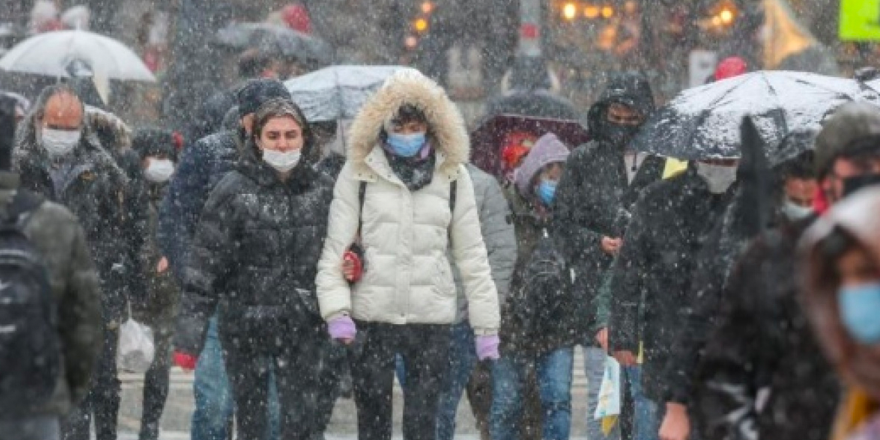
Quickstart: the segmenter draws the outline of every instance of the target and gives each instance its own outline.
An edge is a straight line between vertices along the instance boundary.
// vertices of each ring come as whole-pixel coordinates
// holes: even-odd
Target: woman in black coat
[[[244,144],[240,162],[216,187],[204,208],[187,268],[176,342],[176,361],[182,365],[193,366],[202,346],[209,319],[217,307],[219,331],[237,409],[238,437],[247,440],[264,439],[267,422],[266,411],[270,369],[274,368],[282,414],[281,438],[308,439],[316,429],[314,409],[317,390],[313,389],[318,366],[315,360],[326,340],[318,310],[315,289],[316,266],[322,249],[333,186],[332,179],[314,170],[311,151],[315,147],[309,127],[299,108],[289,100],[280,99],[267,102],[256,112],[252,134]]]

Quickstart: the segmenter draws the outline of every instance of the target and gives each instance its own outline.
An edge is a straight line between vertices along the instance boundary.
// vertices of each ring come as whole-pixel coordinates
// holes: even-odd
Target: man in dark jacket
[[[88,393],[90,377],[101,348],[101,295],[98,277],[87,245],[84,231],[70,211],[58,204],[44,201],[30,212],[23,230],[41,255],[48,270],[57,316],[57,328],[63,362],[54,393],[43,408],[24,408],[22,413],[0,415],[0,432],[4,438],[13,438],[17,440],[60,440],[60,422]],[[13,146],[14,110],[0,102],[0,215],[6,216],[17,194],[25,192],[19,189],[19,176],[9,171]]]
[[[118,251],[129,247],[126,239],[129,226],[126,195],[129,183],[124,173],[101,145],[84,119],[84,106],[72,89],[64,85],[57,85],[44,90],[28,117],[22,123],[13,157],[13,167],[20,172],[22,187],[38,193],[69,208],[83,224],[87,239],[98,267],[103,295],[104,348],[95,371],[89,396],[80,406],[80,414],[76,414],[69,420],[68,433],[71,438],[88,438],[91,413],[95,414],[97,439],[116,439],[116,422],[119,406],[120,383],[117,378],[116,354],[120,324],[125,315],[127,281],[136,264],[128,258],[130,253]]]
[[[724,296],[717,327],[707,342],[698,376],[699,381],[707,384],[702,400],[695,403],[695,422],[707,438],[749,439],[756,438],[823,440],[828,439],[841,389],[834,370],[824,358],[804,314],[798,297],[796,249],[800,237],[816,217],[810,217],[784,225],[761,235],[748,248],[731,276],[729,291]],[[818,215],[826,208],[862,186],[880,181],[880,111],[868,104],[847,104],[839,109],[825,124],[815,143],[815,168],[822,190],[815,205]]]
[[[593,334],[603,341],[607,339],[604,323],[594,324],[595,312],[590,305],[605,273],[621,246],[623,233],[630,216],[629,211],[643,189],[661,177],[664,163],[661,158],[629,150],[629,143],[654,109],[652,91],[646,78],[642,74],[626,73],[613,76],[599,100],[591,108],[588,115],[590,132],[594,139],[589,143],[574,150],[567,163],[563,177],[558,187],[553,225],[557,236],[564,237],[567,260],[576,271],[575,290],[582,291],[587,295],[580,314],[583,318],[579,331],[586,349],[586,369],[590,384],[588,407],[594,410],[607,354],[592,339]],[[590,438],[601,438],[601,423],[592,421],[588,424]]]
[[[252,127],[253,114],[260,105],[273,98],[290,98],[289,92],[280,82],[273,80],[251,80],[241,89],[237,97],[239,109],[239,128],[210,135],[183,150],[177,170],[169,185],[168,192],[160,207],[158,238],[159,246],[178,280],[182,279],[187,258],[191,248],[192,239],[204,205],[215,186],[227,173],[233,170],[239,157],[239,151]],[[196,406],[192,422],[191,433],[193,440],[222,439],[229,438],[228,428],[233,412],[233,402],[225,369],[223,363],[221,345],[217,334],[216,319],[212,321],[195,373],[194,390]],[[276,406],[270,406],[270,412],[273,420],[277,420]]]
[[[682,307],[691,283],[694,264],[707,237],[733,197],[737,162],[734,158],[695,162],[684,174],[655,184],[645,190],[636,204],[623,247],[611,270],[609,288],[612,295],[609,332],[609,341],[615,356],[622,366],[634,365],[642,342],[644,349],[641,384],[646,397],[654,404],[662,399],[658,385],[661,370],[668,360],[675,332],[681,324]],[[642,429],[657,432],[660,428],[654,418],[653,427],[645,425]]]
[[[687,297],[682,300],[682,322],[671,345],[672,354],[658,382],[662,390],[662,399],[668,410],[661,426],[661,438],[672,440],[686,440],[692,431],[690,415],[699,408],[694,405],[701,390],[698,369],[706,343],[716,325],[721,301],[726,295],[747,295],[741,289],[746,285],[753,287],[752,276],[760,270],[745,272],[737,270],[738,277],[729,276],[736,262],[748,244],[760,231],[760,215],[755,207],[761,205],[746,188],[742,188],[708,238],[697,260],[692,282]],[[797,132],[783,139],[781,150],[802,151],[791,159],[775,163],[772,173],[773,193],[760,195],[770,199],[772,221],[786,229],[811,213],[810,207],[817,188],[813,166],[812,145],[816,131]],[[778,285],[786,284],[781,280],[773,280]]]
[[[270,365],[274,365],[278,386],[278,394],[283,406],[281,438],[298,438],[315,430],[316,393],[315,378],[319,370],[315,360],[326,341],[315,292],[315,279],[327,226],[329,208],[333,197],[333,179],[314,169],[309,150],[316,147],[302,113],[296,109],[295,118],[302,131],[302,160],[287,172],[286,178],[258,157],[256,137],[260,135],[259,126],[244,144],[237,168],[223,178],[206,203],[194,243],[192,258],[188,262],[175,342],[176,358],[200,354],[211,316],[218,310],[218,325],[237,406],[239,437],[255,439],[263,435],[268,424],[265,417]],[[287,97],[287,101],[276,99],[265,105],[295,109]],[[263,118],[275,117],[272,112]]]

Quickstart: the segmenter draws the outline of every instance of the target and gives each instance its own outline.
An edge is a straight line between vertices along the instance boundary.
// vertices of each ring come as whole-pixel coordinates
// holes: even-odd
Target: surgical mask
[[[795,221],[803,219],[809,217],[814,211],[810,208],[801,206],[795,203],[790,200],[786,199],[783,204],[781,208],[782,213],[791,221]]]
[[[81,137],[81,132],[79,129],[75,130],[60,130],[48,128],[43,128],[41,132],[41,144],[52,157],[64,156],[73,150],[80,141]]]
[[[601,138],[620,148],[626,147],[631,142],[638,132],[641,126],[636,125],[629,125],[617,124],[605,121],[602,129]]]
[[[148,166],[144,171],[144,175],[148,181],[156,183],[163,183],[169,180],[173,174],[175,169],[174,163],[168,159],[161,159],[151,158]]]
[[[865,345],[871,345],[880,343],[880,303],[880,281],[868,284],[841,287],[838,293],[838,305],[843,325],[851,336],[858,342]]]
[[[536,189],[536,193],[545,206],[550,206],[553,201],[555,197],[555,193],[557,188],[558,182],[551,180],[542,180]]]
[[[737,166],[723,166],[697,162],[697,173],[707,184],[711,193],[716,194],[724,194],[736,180]]]
[[[275,150],[262,150],[262,160],[278,171],[283,173],[292,170],[299,162],[301,158],[301,150],[299,149],[286,152],[283,152]]]
[[[407,158],[414,157],[422,148],[426,141],[426,134],[422,132],[405,135],[401,134],[389,133],[387,137],[387,143],[393,153],[398,156]]]

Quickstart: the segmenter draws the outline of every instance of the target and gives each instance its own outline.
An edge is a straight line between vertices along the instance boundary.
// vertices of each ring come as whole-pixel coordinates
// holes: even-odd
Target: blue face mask
[[[852,337],[858,342],[865,345],[880,344],[880,294],[880,281],[874,283],[841,288],[838,295],[838,304],[843,324]]]
[[[395,155],[408,158],[415,156],[422,148],[426,141],[426,134],[422,132],[405,135],[389,133],[387,137],[387,144]]]
[[[555,194],[558,182],[551,180],[542,180],[536,189],[536,193],[545,206],[550,206],[555,198]]]

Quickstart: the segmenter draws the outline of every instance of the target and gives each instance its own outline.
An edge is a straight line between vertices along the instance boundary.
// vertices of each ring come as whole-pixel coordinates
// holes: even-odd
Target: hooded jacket
[[[849,333],[842,322],[838,300],[840,282],[835,263],[823,255],[821,243],[836,229],[841,230],[866,251],[876,266],[880,259],[880,188],[875,186],[863,189],[836,204],[806,232],[801,242],[802,270],[804,285],[802,296],[807,315],[825,355],[849,384],[863,391],[874,399],[875,403],[880,400],[880,360],[875,345],[867,347],[857,342]]]
[[[333,184],[329,177],[316,171],[309,152],[316,146],[307,133],[301,162],[292,171],[290,178],[283,182],[277,176],[277,172],[259,158],[254,141],[248,140],[241,152],[241,158],[235,169],[224,177],[211,194],[205,205],[194,239],[192,253],[184,273],[184,286],[175,344],[179,351],[194,355],[201,352],[210,317],[218,310],[219,325],[225,340],[235,340],[245,344],[263,341],[293,327],[317,329],[321,324],[315,292],[316,271],[326,231]]]
[[[682,175],[656,183],[645,190],[635,206],[632,220],[627,229],[622,248],[611,270],[610,290],[612,294],[610,321],[610,343],[614,351],[627,350],[637,354],[641,340],[644,344],[643,386],[649,398],[658,402],[662,397],[658,379],[671,354],[677,330],[684,320],[686,299],[690,289],[697,258],[708,236],[733,198],[736,185],[731,186],[725,194],[712,194],[704,180],[697,175],[696,168],[692,166]]]
[[[22,186],[68,208],[80,221],[86,234],[86,238],[100,275],[104,322],[110,326],[118,326],[125,315],[127,294],[139,295],[143,292],[126,292],[130,288],[143,285],[131,282],[138,268],[137,262],[131,259],[132,251],[120,253],[120,249],[131,250],[129,241],[132,223],[129,199],[129,180],[94,134],[88,122],[83,123],[81,142],[64,158],[69,167],[60,169],[55,166],[45,150],[37,141],[38,117],[42,112],[49,97],[42,96],[29,115],[21,122],[13,155],[13,167],[20,175]]]
[[[607,107],[615,101],[632,106],[647,116],[654,108],[650,87],[643,77],[631,74],[612,78],[606,90],[589,111],[589,123],[592,141],[575,149],[569,158],[562,178],[557,189],[553,222],[552,226],[557,236],[565,238],[564,251],[576,274],[576,288],[587,293],[591,297],[598,294],[602,279],[613,258],[601,249],[602,236],[617,238],[622,236],[630,218],[630,210],[644,188],[661,178],[664,166],[664,159],[654,156],[647,156],[630,184],[627,175],[624,150],[606,140],[603,128]],[[593,317],[596,313],[588,304],[590,300],[584,303],[583,316]],[[593,330],[593,319],[583,319],[583,331]]]
[[[457,310],[456,289],[447,252],[451,244],[452,257],[460,272],[468,302],[470,323],[477,335],[495,335],[499,327],[498,293],[492,278],[485,245],[482,237],[472,181],[465,167],[469,156],[469,142],[462,116],[441,87],[416,71],[407,69],[392,76],[361,110],[351,128],[346,162],[335,187],[327,238],[319,266],[317,283],[321,314],[327,321],[347,314],[360,321],[396,324],[452,324]],[[429,128],[429,138],[436,158],[431,182],[419,190],[411,191],[392,170],[380,139],[383,126],[404,104],[414,105],[425,114]],[[361,243],[365,251],[365,274],[353,287],[344,279],[341,268],[343,254],[356,238],[361,223]],[[456,182],[454,212],[450,212],[451,182]],[[359,200],[360,182],[366,182],[364,203],[361,211]]]
[[[565,163],[570,153],[568,147],[561,143],[554,134],[547,134],[538,140],[517,171],[515,179],[516,191],[508,191],[520,250],[512,283],[510,299],[504,305],[502,311],[502,353],[506,356],[531,356],[544,354],[563,347],[573,346],[580,342],[578,335],[579,292],[572,288],[570,267],[561,250],[561,239],[549,230],[551,212],[539,200],[534,193],[534,186],[542,170],[548,165],[555,163]]]

